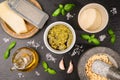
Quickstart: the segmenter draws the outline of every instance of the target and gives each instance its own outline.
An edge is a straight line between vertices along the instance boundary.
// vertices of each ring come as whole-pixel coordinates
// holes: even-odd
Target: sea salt
[[[99,39],[101,42],[105,40],[106,36],[107,35],[101,35],[100,34]]]
[[[31,40],[27,42],[27,46],[31,45],[33,47],[37,49],[39,46],[40,48],[40,43],[35,41],[36,40]]]
[[[110,11],[113,15],[117,14],[117,8],[113,7]]]
[[[24,76],[22,73],[18,73],[18,76],[19,78],[23,78]]]
[[[66,15],[67,19],[68,20],[69,20],[74,17],[75,14],[72,15],[69,11]]]
[[[41,47],[42,51],[44,48],[42,45]]]
[[[35,71],[35,74],[38,76],[40,76],[40,73],[37,71]]]
[[[36,49],[41,45],[39,43],[35,43],[34,45],[33,43],[33,47],[37,48]]]
[[[6,43],[10,41],[12,39],[10,38],[3,38],[4,43]]]
[[[35,41],[33,40],[31,40],[27,42],[30,46],[31,45],[35,44]]]
[[[75,47],[71,55],[71,56],[75,56],[76,54],[79,55],[80,55],[80,53],[84,52],[84,48],[83,45],[78,46],[80,45],[75,45]]]
[[[53,61],[55,63],[57,59],[56,58],[51,55],[53,54],[48,53],[47,52],[46,57],[48,61]]]

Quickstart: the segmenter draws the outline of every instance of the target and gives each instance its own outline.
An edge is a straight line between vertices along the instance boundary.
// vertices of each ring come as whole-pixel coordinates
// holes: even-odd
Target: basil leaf
[[[4,58],[5,60],[8,59],[8,58],[10,54],[10,52],[8,48],[4,54]]]
[[[111,38],[110,42],[113,44],[114,44],[116,40],[116,36],[114,34]]]
[[[44,61],[43,60],[42,65],[45,70],[45,72],[48,68],[48,64]]]
[[[16,43],[15,41],[14,41],[10,43],[8,47],[8,49],[11,49],[15,47]]]
[[[109,36],[114,35],[114,33],[112,29],[108,29],[108,34],[111,35]]]
[[[48,73],[53,75],[56,74],[56,71],[52,69],[48,68]]]
[[[60,8],[56,9],[53,13],[52,16],[55,17],[59,15],[60,15],[61,11],[61,9]]]
[[[92,33],[91,38],[95,38],[95,35],[93,34]]]
[[[46,72],[49,70],[47,69],[43,70]]]
[[[62,9],[61,14],[64,16],[66,13],[64,9]]]
[[[100,43],[100,42],[97,38],[93,38],[92,41],[95,45],[99,45]]]
[[[90,36],[86,34],[83,34],[81,35],[82,39],[89,40],[90,38]]]
[[[59,4],[59,8],[63,9],[65,7],[61,4]]]
[[[7,49],[4,54],[4,59],[8,59],[8,58],[10,55],[10,50],[15,47],[16,43],[15,41],[14,41],[10,43]]]
[[[49,73],[50,74],[54,75],[55,73],[56,75],[56,71],[48,67],[48,64],[44,61],[43,60],[42,65],[45,70],[44,71]]]
[[[72,10],[75,6],[75,4],[67,4],[64,6],[64,10],[68,11],[68,12]]]
[[[114,31],[112,29],[108,29],[108,34],[109,34],[111,38],[110,42],[113,44],[115,43],[116,39],[116,37]]]
[[[91,43],[92,41],[92,39],[90,39],[89,38],[88,43]]]

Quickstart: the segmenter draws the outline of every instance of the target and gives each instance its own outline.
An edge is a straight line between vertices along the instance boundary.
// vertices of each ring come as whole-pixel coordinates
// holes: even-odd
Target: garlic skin
[[[73,66],[72,61],[70,61],[69,66],[67,72],[69,74],[73,72]]]
[[[59,63],[59,67],[61,70],[65,70],[64,62],[63,57]]]

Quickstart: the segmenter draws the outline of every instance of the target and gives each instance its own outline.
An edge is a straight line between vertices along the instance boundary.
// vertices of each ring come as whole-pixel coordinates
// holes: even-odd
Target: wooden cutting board
[[[28,32],[22,34],[18,34],[13,31],[9,26],[10,25],[7,25],[2,19],[0,20],[3,30],[11,36],[15,38],[23,39],[31,37],[36,34],[39,30],[39,29],[34,26],[26,21],[25,21],[27,29],[28,27]],[[30,0],[31,4],[32,3],[37,7],[42,10],[41,6],[38,2],[37,0]]]

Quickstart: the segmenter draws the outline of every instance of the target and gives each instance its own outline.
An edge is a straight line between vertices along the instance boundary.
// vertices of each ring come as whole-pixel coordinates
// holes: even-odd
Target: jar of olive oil
[[[30,48],[24,47],[22,48],[21,48],[16,51],[15,52],[12,59],[12,62],[14,66],[10,69],[12,70],[25,71],[30,71],[34,69],[38,64],[39,59],[38,55],[36,51]]]

